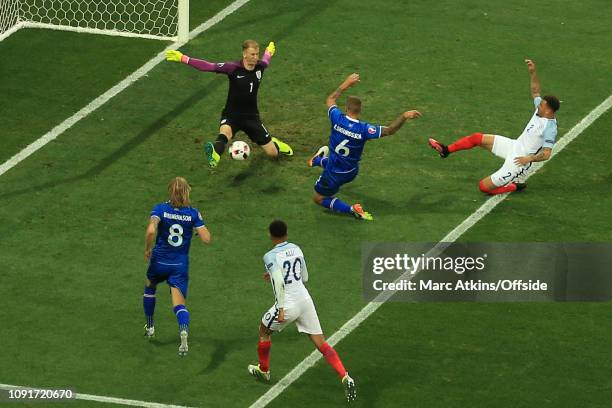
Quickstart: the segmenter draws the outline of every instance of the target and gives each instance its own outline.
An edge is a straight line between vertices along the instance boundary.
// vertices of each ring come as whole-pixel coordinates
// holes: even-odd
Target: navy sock
[[[329,158],[318,156],[314,158],[313,163],[312,161],[313,166],[319,166],[323,168],[325,168]]]
[[[184,331],[189,331],[189,313],[185,306],[186,305],[178,305],[174,307],[174,311],[176,315],[178,324],[179,326],[179,332]]]
[[[226,146],[228,142],[228,137],[223,134],[219,134],[213,144],[215,150],[220,156],[224,153]]]
[[[155,308],[156,298],[156,288],[153,288],[145,286],[144,290],[143,301],[143,305],[144,311],[147,321],[147,327],[153,327],[154,325],[153,317]]]
[[[322,201],[321,205],[336,212],[343,213],[351,213],[351,206],[347,204],[341,200],[335,197],[325,197]]]

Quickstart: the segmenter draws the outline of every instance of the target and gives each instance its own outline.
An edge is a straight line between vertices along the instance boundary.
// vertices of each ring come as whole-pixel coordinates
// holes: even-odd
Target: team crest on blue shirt
[[[368,133],[373,135],[374,134],[376,133],[376,128],[372,126],[369,126],[368,129]]]
[[[260,70],[257,70],[256,72],[256,76],[258,80],[260,80],[262,75]]]

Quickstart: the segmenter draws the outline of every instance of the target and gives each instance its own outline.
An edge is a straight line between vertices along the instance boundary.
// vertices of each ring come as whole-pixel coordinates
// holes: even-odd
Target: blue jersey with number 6
[[[326,170],[336,173],[348,173],[358,170],[358,164],[367,140],[381,138],[382,126],[368,123],[351,118],[342,112],[336,105],[329,108],[328,113],[331,123],[331,132],[329,144],[330,153],[329,157],[329,161],[326,166]]]
[[[204,227],[205,224],[199,211],[192,207],[175,208],[171,206],[169,202],[156,204],[151,213],[151,217],[155,217],[159,219],[158,230],[155,246],[152,252],[153,258],[160,259],[175,260],[179,258],[187,258],[190,246],[194,228]]]

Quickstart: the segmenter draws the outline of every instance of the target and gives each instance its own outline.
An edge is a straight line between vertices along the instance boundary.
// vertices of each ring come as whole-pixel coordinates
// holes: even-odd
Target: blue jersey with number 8
[[[358,164],[367,140],[381,138],[382,127],[351,118],[343,113],[336,105],[330,107],[328,113],[331,123],[331,132],[329,144],[330,154],[326,170],[336,173],[346,173],[358,170]]]
[[[151,217],[155,217],[159,219],[158,230],[156,241],[152,254],[155,258],[174,259],[181,257],[187,257],[189,250],[193,233],[193,229],[206,226],[199,211],[192,207],[175,208],[171,206],[169,202],[156,204],[151,213]]]

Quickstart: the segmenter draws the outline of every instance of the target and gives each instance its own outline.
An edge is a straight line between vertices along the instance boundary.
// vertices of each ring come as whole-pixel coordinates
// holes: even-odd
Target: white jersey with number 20
[[[264,261],[268,274],[275,269],[281,269],[285,287],[285,299],[287,303],[293,303],[301,300],[310,298],[310,295],[304,284],[308,279],[308,274],[306,264],[302,250],[297,245],[288,242],[284,242],[277,245],[271,250],[264,255]]]

